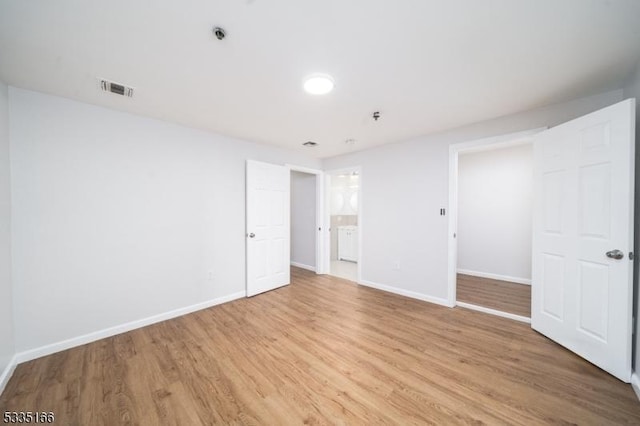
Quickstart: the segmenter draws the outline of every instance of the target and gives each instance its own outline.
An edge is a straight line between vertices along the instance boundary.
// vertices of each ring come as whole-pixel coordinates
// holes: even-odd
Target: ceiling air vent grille
[[[108,81],[103,79],[101,82],[101,86],[102,90],[106,92],[110,92],[115,94],[128,97],[132,97],[134,89],[132,87],[128,87],[118,83]]]

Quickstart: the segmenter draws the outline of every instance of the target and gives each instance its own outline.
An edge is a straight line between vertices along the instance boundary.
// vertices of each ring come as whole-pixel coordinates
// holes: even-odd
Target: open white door
[[[289,284],[290,280],[290,174],[288,167],[248,160],[246,172],[246,195],[247,215],[246,219],[247,261],[247,296],[251,296]]]
[[[627,100],[537,134],[534,140],[534,198],[532,296],[532,324],[533,328],[625,382],[630,382],[631,368],[633,263],[630,254],[633,250],[633,224],[634,134],[635,100]]]

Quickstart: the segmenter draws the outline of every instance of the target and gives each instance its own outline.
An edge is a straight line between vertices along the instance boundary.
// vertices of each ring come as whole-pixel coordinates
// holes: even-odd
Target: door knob
[[[250,237],[248,238],[254,238],[255,236],[255,234],[254,233],[250,233],[248,236]]]
[[[611,251],[608,251],[606,254],[607,257],[618,260],[623,258],[624,257],[624,253],[621,251],[617,249]]]

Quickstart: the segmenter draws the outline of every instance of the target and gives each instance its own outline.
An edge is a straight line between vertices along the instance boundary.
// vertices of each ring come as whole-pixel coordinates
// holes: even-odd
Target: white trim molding
[[[640,377],[635,373],[637,372],[633,371],[631,377],[631,384],[634,391],[639,400],[640,400]]]
[[[518,321],[530,324],[531,322],[531,318],[522,316],[515,314],[510,313],[496,310],[489,308],[484,307],[463,302],[457,302],[456,306],[489,314]]]
[[[447,299],[428,295],[403,289],[373,282],[366,280],[359,280],[357,284],[396,294],[403,296],[428,302],[448,307],[454,307],[448,303]]]
[[[7,384],[11,378],[16,368],[18,363],[17,359],[17,355],[14,355],[9,362],[9,363],[4,370],[0,375],[0,395],[2,394]]]
[[[322,175],[323,171],[319,169],[317,169],[301,166],[290,164],[288,163],[284,165],[292,171],[296,171],[304,173],[312,174],[317,175]]]
[[[200,303],[177,309],[138,320],[133,321],[105,329],[50,344],[37,348],[31,349],[17,353],[15,357],[18,364],[92,342],[140,328],[153,324],[188,314],[197,311],[245,297],[246,291],[239,292]]]
[[[314,272],[316,272],[316,268],[313,266],[308,265],[292,261],[290,263],[291,267],[292,266],[300,268]]]
[[[484,272],[473,271],[464,269],[457,269],[457,273],[466,275],[497,280],[526,285],[531,285],[531,279],[515,277],[504,275],[490,273]]]

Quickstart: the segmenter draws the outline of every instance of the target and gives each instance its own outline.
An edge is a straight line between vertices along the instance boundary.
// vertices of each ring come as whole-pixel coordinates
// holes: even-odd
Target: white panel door
[[[634,120],[635,101],[627,100],[535,135],[534,144],[534,204],[532,292],[532,327],[625,382],[630,382],[632,329],[633,263],[630,258],[633,241]]]
[[[246,219],[247,261],[247,296],[251,296],[289,284],[290,278],[290,172],[287,167],[248,160],[246,172],[246,191],[247,215]]]

